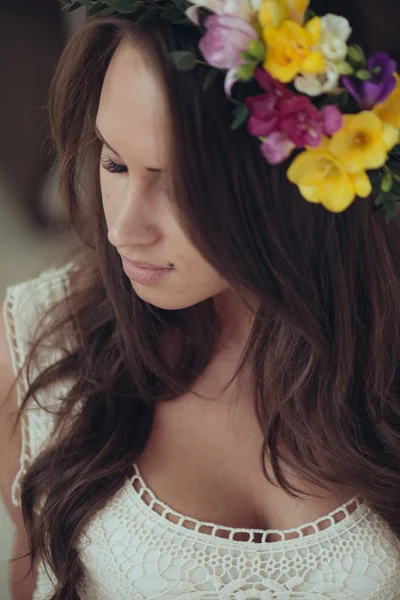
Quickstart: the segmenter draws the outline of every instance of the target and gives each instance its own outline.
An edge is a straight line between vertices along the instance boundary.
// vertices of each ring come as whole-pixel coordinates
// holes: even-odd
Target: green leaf
[[[367,69],[363,69],[363,68],[356,71],[356,76],[359,80],[366,81],[372,79],[372,75]]]
[[[114,7],[110,6],[101,13],[103,17],[104,16],[109,16],[114,14],[115,12],[115,11]]]
[[[82,7],[82,6],[80,3],[76,2],[65,6],[67,12],[71,12],[78,9]]]
[[[387,196],[388,195],[382,192],[381,192],[375,197],[374,204],[375,206],[379,206],[382,207]]]
[[[391,196],[390,196],[384,200],[383,204],[385,211],[385,220],[387,225],[395,218],[397,210],[397,203],[395,199]]]
[[[193,69],[196,65],[196,58],[191,52],[185,51],[177,51],[171,52],[169,54],[173,61],[177,69],[181,71],[189,71]]]
[[[157,15],[159,11],[158,12],[156,8],[151,8],[147,10],[139,17],[139,18],[137,22],[139,26],[142,26],[148,22]]]
[[[348,54],[347,56],[350,62],[356,66],[356,67],[365,66],[367,62],[365,54],[361,47],[357,45],[353,45],[348,47]]]
[[[251,58],[257,60],[257,62],[261,62],[264,61],[266,53],[266,47],[264,43],[259,39],[255,39],[250,41],[248,51]]]
[[[309,10],[306,11],[305,19],[305,23],[306,23],[311,20],[316,16],[317,16],[315,12],[314,11],[309,9]]]
[[[87,9],[87,16],[89,17],[94,15],[102,11],[107,8],[108,5],[103,2],[101,2],[99,3],[94,5]]]
[[[253,78],[256,65],[254,63],[252,64],[244,64],[239,66],[236,71],[236,74],[239,79],[246,82],[249,81]]]
[[[204,91],[206,91],[210,88],[212,84],[216,79],[218,77],[219,71],[218,69],[210,69],[204,81],[203,87]]]
[[[176,22],[181,20],[183,16],[183,14],[181,10],[175,6],[171,6],[160,12],[162,18],[167,21],[172,23],[176,23]]]
[[[114,0],[113,4],[112,5],[115,11],[120,13],[123,14],[131,14],[135,12],[136,12],[137,8],[138,8],[136,0]]]
[[[387,193],[391,191],[393,184],[393,179],[392,175],[390,171],[387,171],[381,180],[380,188],[382,192]]]
[[[337,63],[337,67],[340,74],[341,75],[348,76],[354,74],[354,67],[348,62],[344,60]]]
[[[246,106],[247,105],[241,104],[234,109],[234,118],[233,122],[231,126],[231,130],[237,130],[247,119],[250,113]]]
[[[245,60],[250,63],[254,63],[256,60],[254,56],[247,51],[243,51],[239,53],[241,57]]]

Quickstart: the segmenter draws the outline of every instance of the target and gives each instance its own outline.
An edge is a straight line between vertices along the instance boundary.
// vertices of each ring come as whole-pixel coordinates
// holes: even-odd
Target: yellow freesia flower
[[[259,22],[262,28],[271,27],[279,27],[284,20],[290,20],[302,25],[304,24],[305,14],[308,8],[310,0],[262,0],[259,12]]]
[[[288,177],[290,181],[298,186],[301,194],[308,202],[320,204],[333,213],[340,213],[347,209],[357,196],[365,198],[371,194],[372,186],[367,174],[363,171],[355,173],[348,173],[340,161],[329,151],[329,141],[327,137],[319,147],[306,150],[295,158],[288,170]]]
[[[399,130],[391,124],[383,121],[371,111],[364,111],[355,115],[344,115],[344,125],[332,138],[329,143],[329,148],[332,154],[338,158],[348,173],[356,173],[364,170],[381,168],[388,160],[388,152],[399,143]]]
[[[393,125],[396,129],[400,130],[400,77],[396,72],[395,74],[397,83],[396,87],[388,98],[383,102],[379,104],[375,107],[373,111],[380,119]]]
[[[267,27],[263,29],[262,36],[267,46],[267,52],[264,67],[274,78],[284,83],[290,82],[299,74],[318,73],[324,70],[324,60],[320,52],[314,49],[321,37],[321,21],[319,17],[314,17],[303,27],[294,21],[286,20],[277,28]]]

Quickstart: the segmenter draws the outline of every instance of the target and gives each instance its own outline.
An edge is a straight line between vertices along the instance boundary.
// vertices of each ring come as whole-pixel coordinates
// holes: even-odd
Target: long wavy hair
[[[74,382],[58,411],[56,433],[50,446],[38,455],[23,478],[21,498],[23,516],[29,540],[31,571],[40,558],[50,567],[58,583],[51,600],[78,600],[86,575],[76,546],[83,529],[123,486],[134,462],[149,440],[157,402],[168,401],[189,390],[213,356],[220,331],[212,298],[183,310],[167,311],[147,304],[136,295],[123,272],[116,250],[107,243],[98,172],[100,145],[93,132],[102,83],[112,55],[124,36],[129,36],[153,61],[165,83],[173,131],[173,165],[176,202],[186,232],[202,254],[240,294],[249,293],[257,302],[253,324],[237,373],[247,370],[251,375],[255,411],[265,438],[259,455],[266,478],[270,478],[267,454],[277,481],[288,493],[298,496],[304,493],[287,480],[284,467],[290,465],[301,478],[327,488],[334,485],[364,498],[400,537],[400,256],[398,224],[385,225],[383,217],[371,211],[372,200],[358,200],[339,216],[304,201],[286,178],[285,168],[269,167],[259,152],[259,143],[243,129],[231,131],[232,105],[224,95],[221,77],[205,92],[203,88],[208,69],[200,65],[192,72],[177,72],[167,54],[173,50],[197,50],[199,34],[195,27],[172,26],[158,18],[140,28],[128,19],[93,18],[69,41],[57,69],[51,91],[50,114],[53,137],[57,148],[61,187],[71,222],[87,249],[73,274],[70,297],[52,310],[52,326],[42,333],[30,355],[31,362],[43,342],[55,332],[73,331],[72,343],[61,359],[32,380],[14,426],[21,420],[28,399],[36,396],[38,391],[67,378]],[[315,10],[346,15],[354,26],[354,38],[372,52],[378,48],[364,8],[349,0],[314,2]],[[167,340],[174,340],[175,354],[168,352]],[[41,511],[37,510],[42,494],[45,500]]]

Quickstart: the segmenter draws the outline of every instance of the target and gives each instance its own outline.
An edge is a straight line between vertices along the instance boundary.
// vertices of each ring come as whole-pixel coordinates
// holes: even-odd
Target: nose
[[[108,223],[108,239],[111,244],[118,248],[130,246],[153,245],[159,236],[159,232],[154,219],[154,211],[150,211],[145,208],[146,203],[144,199],[133,199],[132,194],[128,194],[114,213]]]

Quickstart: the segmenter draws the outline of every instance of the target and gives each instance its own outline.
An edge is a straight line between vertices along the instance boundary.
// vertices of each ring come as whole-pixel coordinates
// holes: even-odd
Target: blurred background
[[[0,152],[0,302],[4,301],[5,287],[35,276],[46,268],[67,258],[74,241],[62,222],[59,199],[57,195],[57,174],[49,134],[48,114],[46,108],[48,90],[55,65],[65,43],[84,18],[83,9],[68,14],[61,10],[60,0],[0,0],[0,131],[1,135]],[[0,500],[0,600],[11,600],[8,588],[8,569],[7,562],[11,555],[12,524]]]

